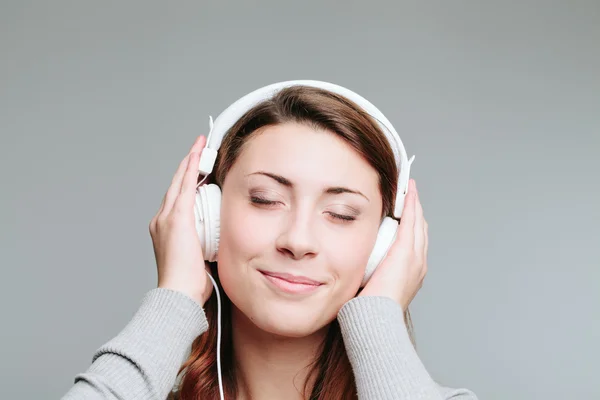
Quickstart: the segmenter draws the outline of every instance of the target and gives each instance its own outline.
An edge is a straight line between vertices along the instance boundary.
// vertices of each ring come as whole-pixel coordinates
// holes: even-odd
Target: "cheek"
[[[265,255],[273,245],[275,240],[272,236],[276,230],[269,226],[268,222],[265,218],[261,219],[243,199],[227,199],[224,195],[221,209],[220,238],[218,256],[219,277],[223,288],[233,302],[239,305],[249,301],[248,296],[256,291],[256,281],[254,277],[253,261]]]
[[[233,259],[239,262],[247,261],[264,253],[275,240],[273,233],[277,231],[269,226],[269,219],[261,218],[251,209],[251,205],[243,204],[239,201],[231,204],[224,203],[221,212],[221,229],[219,251],[219,258],[221,258],[221,251],[226,254],[226,259]]]
[[[329,257],[332,272],[337,279],[336,290],[342,292],[344,297],[353,296],[359,287],[363,277],[368,259],[372,251],[376,238],[377,230],[367,229],[363,227],[360,234],[355,232],[334,238],[328,246],[331,250]]]

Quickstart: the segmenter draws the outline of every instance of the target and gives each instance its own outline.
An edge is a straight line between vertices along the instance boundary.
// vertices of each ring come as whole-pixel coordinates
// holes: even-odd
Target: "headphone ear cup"
[[[221,190],[217,185],[213,184],[201,185],[197,190],[194,211],[196,228],[205,260],[212,262],[216,261],[217,257],[220,239],[220,220]]]
[[[360,287],[364,287],[376,269],[386,256],[397,235],[398,221],[390,217],[385,217],[380,226],[375,244],[367,263],[364,276]]]

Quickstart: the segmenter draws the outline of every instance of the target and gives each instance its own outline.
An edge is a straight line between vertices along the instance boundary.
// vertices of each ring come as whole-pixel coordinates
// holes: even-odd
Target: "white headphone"
[[[387,253],[396,236],[398,221],[401,216],[408,187],[411,165],[415,159],[414,154],[409,161],[405,148],[399,136],[392,125],[378,108],[358,94],[346,88],[327,82],[312,80],[291,80],[272,84],[258,89],[237,100],[221,113],[214,122],[210,119],[210,129],[206,146],[202,151],[199,166],[199,171],[205,178],[212,172],[219,148],[225,134],[245,113],[258,104],[273,97],[277,92],[284,88],[297,85],[309,86],[324,89],[341,95],[354,102],[377,121],[389,142],[394,153],[395,160],[399,170],[398,188],[393,212],[394,218],[385,217],[380,226],[375,245],[369,257],[361,286],[364,286]],[[195,208],[196,226],[202,247],[204,256],[207,261],[216,261],[218,252],[220,232],[220,218],[221,190],[216,184],[200,185],[197,189]]]

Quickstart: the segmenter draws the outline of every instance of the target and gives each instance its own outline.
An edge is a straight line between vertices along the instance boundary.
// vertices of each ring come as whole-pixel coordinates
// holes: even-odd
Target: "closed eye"
[[[255,196],[251,196],[250,198],[252,203],[266,205],[273,205],[277,203],[276,201],[271,201],[264,198],[259,197]]]
[[[357,219],[353,216],[338,214],[329,212],[330,215],[337,219],[339,219],[343,221],[353,221]]]
[[[261,197],[255,196],[250,196],[250,199],[252,203],[260,205],[265,205],[270,206],[275,205],[280,202],[276,201],[272,201]],[[343,222],[350,222],[356,220],[356,217],[350,215],[346,215],[329,212],[326,212],[334,218]]]

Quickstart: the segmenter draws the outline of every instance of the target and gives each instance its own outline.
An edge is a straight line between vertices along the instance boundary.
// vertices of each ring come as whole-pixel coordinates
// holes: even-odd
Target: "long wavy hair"
[[[279,91],[274,97],[257,105],[247,112],[232,126],[223,139],[210,181],[221,186],[228,172],[242,151],[247,140],[261,128],[291,122],[300,123],[321,130],[325,130],[340,137],[365,159],[378,173],[380,190],[382,197],[382,217],[392,215],[397,185],[398,170],[391,147],[376,121],[356,104],[343,96],[322,89],[305,86],[293,86]],[[317,357],[309,367],[309,375],[302,393],[304,398],[312,400],[348,400],[357,398],[354,375],[346,353],[339,325],[335,319],[330,325]],[[216,350],[217,340],[217,301],[213,294],[204,307],[209,326],[208,331],[197,337],[193,342],[190,355],[178,371],[179,385],[168,398],[182,400],[219,399]],[[226,399],[236,399],[238,392],[232,342],[231,301],[221,288],[222,306],[222,339],[221,360],[223,383]],[[412,343],[416,348],[410,312],[407,308],[404,318]],[[210,263],[212,274],[220,288],[216,263]]]

